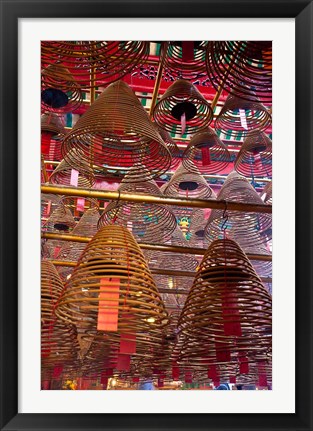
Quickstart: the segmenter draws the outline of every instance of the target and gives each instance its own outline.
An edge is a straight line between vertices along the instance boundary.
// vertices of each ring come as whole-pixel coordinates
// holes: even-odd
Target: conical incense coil
[[[86,197],[82,198],[75,196],[63,196],[59,201],[65,206],[63,207],[68,208],[77,219],[81,220],[85,212],[89,210],[96,210],[95,213],[96,215],[99,210],[99,203],[97,199]],[[77,232],[82,230],[83,225],[79,225],[82,227],[79,229],[77,229]],[[92,215],[92,211],[87,214]],[[75,234],[80,235],[80,232]]]
[[[240,174],[248,177],[252,176],[263,177],[272,177],[272,142],[268,136],[265,133],[261,132],[257,134],[248,135],[244,141],[238,154],[234,166],[236,171]]]
[[[160,127],[169,132],[172,132],[174,126],[176,128],[176,133],[182,134],[186,133],[191,134],[195,133],[208,127],[213,118],[213,112],[209,104],[193,84],[188,81],[180,79],[176,81],[169,87],[156,105],[153,111],[153,116],[154,120]]]
[[[120,332],[134,330],[129,323],[130,318],[125,318],[125,313],[134,316],[134,326],[140,331],[150,330],[151,320],[156,325],[161,324],[167,317],[166,311],[142,253],[132,234],[125,227],[114,225],[102,227],[87,245],[76,266],[56,307],[56,313],[61,319],[74,323],[83,328],[106,331],[106,328]],[[112,324],[106,321],[108,314],[112,314]]]
[[[199,132],[193,136],[184,152],[183,159],[183,164],[186,169],[191,172],[199,172],[207,174],[216,174],[223,171],[228,165],[230,161],[230,154],[226,146],[219,138],[213,129],[209,127],[207,131]]]
[[[69,164],[74,167],[83,159],[95,169],[107,176],[124,176],[133,166],[138,166],[138,170],[129,178],[134,182],[146,181],[158,176],[167,171],[171,163],[171,155],[158,132],[135,94],[126,83],[119,81],[108,86],[77,122],[73,128],[65,138],[62,145],[62,154]],[[141,174],[140,164],[144,164],[150,173],[148,178]],[[70,158],[68,154],[74,147],[79,153]]]
[[[48,322],[52,322],[55,320],[54,311],[54,307],[57,301],[63,290],[63,284],[59,275],[55,267],[51,262],[47,261],[41,261],[41,321],[46,323]]]
[[[125,75],[131,72],[138,63],[143,62],[149,53],[149,42],[143,41],[64,41],[44,41],[41,43],[42,53],[42,61],[49,64],[54,61],[63,61],[74,75],[78,82],[85,88],[99,86],[103,83],[111,82],[119,79]],[[91,82],[91,69],[94,74],[94,82]]]
[[[53,232],[66,233],[70,231],[74,228],[76,224],[74,219],[70,210],[60,203],[57,207],[52,213],[48,219],[43,229],[48,232]]]
[[[268,351],[271,345],[271,298],[256,274],[251,264],[242,250],[233,240],[215,240],[210,246],[205,255],[195,278],[194,283],[187,298],[179,320],[178,329],[187,337],[185,345],[182,349],[182,358],[187,361],[205,365],[212,363],[229,363],[232,359],[244,357],[248,359],[257,353]]]
[[[200,209],[196,209],[191,215],[190,220],[190,227],[189,229],[190,233],[190,237],[189,244],[193,246],[197,246],[197,243],[200,248],[203,248],[206,241],[205,236],[205,227],[207,223],[206,214],[204,210]],[[214,198],[216,198],[215,192],[214,194]]]
[[[272,181],[265,186],[261,194],[261,197],[265,204],[272,204]]]
[[[170,169],[174,169],[179,165],[180,161],[179,155],[180,151],[177,145],[168,132],[157,125],[157,130],[164,142],[171,155],[172,159]]]
[[[45,113],[41,115],[41,133],[46,132],[46,133],[50,133],[54,139],[59,138],[57,139],[63,138],[66,133],[65,129],[59,116],[52,112],[48,112],[50,113]]]
[[[206,48],[208,42],[204,41],[173,41],[169,42],[164,62],[166,68],[175,73],[180,78],[188,80],[196,79],[201,75],[206,73]]]
[[[169,207],[157,204],[143,203],[137,203],[124,201],[119,203],[112,201],[105,209],[99,221],[99,227],[112,223],[127,227],[133,234],[137,240],[145,242],[155,242],[168,240],[176,227],[176,220]],[[141,193],[162,196],[161,192],[157,185],[154,181],[149,181],[137,183],[128,183],[128,177],[132,174],[132,170],[125,178],[126,183],[122,182],[117,191],[124,193]],[[143,175],[145,170],[142,165],[141,171]]]
[[[59,205],[60,203],[60,196],[51,194],[43,194],[42,192],[41,197],[41,217],[42,225],[43,227],[46,223],[46,222],[50,216]]]
[[[248,101],[229,95],[226,100],[215,122],[215,129],[226,135],[230,132],[233,134],[240,132],[242,136],[246,136],[249,134],[265,131],[271,125],[272,121],[271,115],[265,106],[257,101]]]
[[[79,160],[77,157],[79,152],[74,150],[68,155],[67,159],[63,159],[52,173],[49,180],[50,184],[55,184],[78,187],[83,188],[91,188],[95,183],[95,179],[94,175],[93,170],[82,157],[80,165],[76,164]],[[70,165],[70,162],[73,158],[76,161]],[[75,170],[73,166],[75,162]]]
[[[228,92],[240,98],[252,101],[259,100],[263,102],[271,102],[272,88],[272,41],[210,41],[208,45],[206,62],[207,66],[207,72],[211,83],[216,90],[221,86]]]
[[[226,211],[220,210],[212,210],[205,229],[205,235],[209,242],[214,240],[223,236],[223,229],[230,236],[239,243],[241,247],[245,250],[249,247],[254,247],[266,244],[271,238],[272,228],[272,218],[270,214],[260,213],[247,213],[235,211],[227,211],[227,201],[232,201],[259,204],[263,204],[263,201],[253,187],[246,178],[233,171],[228,176],[218,194],[217,200],[221,200],[226,201],[225,208]]]
[[[41,75],[41,99],[42,109],[45,111],[53,111],[57,113],[72,112],[80,106],[83,100],[82,97],[82,92],[81,88],[67,68],[60,64],[51,64],[42,70]]]
[[[193,172],[190,172],[181,164],[164,189],[164,195],[169,196],[174,196],[194,198],[210,198],[213,192],[212,190],[204,178],[200,173],[194,165]]]

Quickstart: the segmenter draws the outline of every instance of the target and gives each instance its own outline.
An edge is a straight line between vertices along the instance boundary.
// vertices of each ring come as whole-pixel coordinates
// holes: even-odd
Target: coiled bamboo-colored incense
[[[66,161],[74,168],[82,159],[107,176],[122,177],[132,168],[133,175],[128,180],[134,182],[146,181],[158,176],[167,171],[171,163],[171,155],[148,115],[133,91],[126,83],[119,81],[108,86],[77,122],[73,128],[65,138],[62,145],[62,153]],[[149,172],[149,178],[146,177],[146,172],[142,174],[139,164],[144,164]],[[70,158],[68,154],[75,148],[79,152]],[[138,166],[138,170],[134,172],[134,166]]]
[[[54,306],[63,290],[63,284],[61,279],[56,269],[52,263],[46,260],[42,260],[41,263],[41,322],[44,323],[53,322],[55,319],[54,310]]]
[[[176,128],[176,132],[181,134],[185,133],[189,134],[193,134],[208,127],[213,118],[213,112],[209,104],[194,85],[187,80],[179,79],[171,85],[160,99],[154,108],[153,113],[154,120],[160,127],[169,132]],[[184,126],[182,118],[185,118],[185,126]]]
[[[244,141],[237,156],[234,167],[236,171],[240,174],[248,177],[252,176],[261,177],[272,177],[272,142],[268,136],[265,133],[261,132],[257,134],[248,135]]]
[[[164,61],[165,68],[169,69],[171,73],[176,75],[177,77],[188,80],[196,79],[200,75],[205,74],[206,70],[206,49],[208,41],[183,41],[182,42],[176,41],[168,42],[168,46]]]
[[[109,225],[100,229],[87,246],[81,256],[56,306],[56,313],[61,319],[75,324],[79,327],[95,331],[99,325],[99,314],[108,312],[117,313],[118,321],[118,332],[134,331],[124,313],[134,316],[134,324],[138,332],[150,331],[151,319],[156,326],[163,324],[167,316],[162,300],[149,271],[147,264],[141,251],[133,236],[126,228],[116,225]],[[116,296],[114,300],[108,298],[113,292]]]
[[[240,132],[244,137],[250,134],[264,131],[271,125],[272,121],[271,115],[266,107],[258,101],[248,101],[229,94],[215,122],[215,129],[224,134],[234,134]]]
[[[272,84],[272,41],[210,41],[208,44],[206,62],[208,76],[213,87],[217,90],[222,86],[226,91],[240,98],[252,101],[259,100],[263,102],[271,102]]]
[[[81,105],[83,100],[81,87],[75,80],[73,76],[65,66],[61,64],[50,64],[41,71],[41,102],[43,111],[52,111],[56,113],[60,113],[71,112],[77,109]]]
[[[48,219],[44,227],[44,231],[49,232],[67,233],[74,228],[76,224],[72,214],[70,210],[60,203],[56,208],[51,214]]]
[[[191,172],[199,172],[203,174],[216,174],[222,172],[228,165],[230,161],[230,154],[226,146],[219,138],[213,129],[209,127],[206,131],[196,133],[191,139],[183,155],[183,164],[186,169]]]
[[[66,133],[65,129],[59,116],[52,112],[48,112],[50,113],[45,113],[41,115],[41,132],[51,133],[55,140],[57,138],[59,139],[63,138]]]
[[[143,63],[149,52],[149,42],[143,41],[46,41],[42,41],[41,45],[42,59],[43,65],[62,60],[80,84],[85,88],[99,86],[104,83],[116,81],[133,70],[139,63]],[[90,79],[91,70],[94,75],[93,80]]]
[[[223,230],[226,230],[228,236],[238,242],[245,251],[249,248],[263,246],[271,239],[272,230],[272,218],[270,214],[248,213],[227,211],[227,201],[245,202],[262,204],[263,202],[260,196],[246,178],[239,175],[237,172],[234,171],[229,174],[217,196],[217,200],[221,200],[225,201],[225,211],[219,210],[212,210],[205,229],[205,235],[209,242],[219,238],[223,235]]]
[[[209,364],[213,362],[229,362],[233,358],[239,358],[243,352],[245,356],[268,351],[271,347],[271,298],[261,282],[243,251],[234,241],[227,239],[214,241],[209,247],[202,261],[189,294],[187,298],[178,323],[178,330],[185,335],[186,340],[181,350],[180,359],[198,362],[204,364]]]
[[[164,142],[171,155],[172,159],[171,165],[169,169],[173,170],[177,167],[181,160],[179,156],[180,151],[177,145],[168,132],[157,125],[157,130]]]

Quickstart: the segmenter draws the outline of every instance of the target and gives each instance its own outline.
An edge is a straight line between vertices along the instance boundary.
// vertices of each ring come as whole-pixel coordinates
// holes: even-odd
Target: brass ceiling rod
[[[178,246],[168,245],[154,244],[138,243],[141,249],[160,251],[172,252],[196,255],[204,255],[207,250],[199,248],[191,247]],[[91,241],[91,237],[86,237],[73,235],[63,234],[59,234],[44,232],[42,232],[41,237],[45,239],[76,242],[87,243]],[[249,260],[271,261],[272,257],[271,255],[253,254],[248,253],[247,256]],[[64,260],[59,262],[65,262]],[[66,266],[66,265],[60,264]]]
[[[118,191],[104,190],[86,189],[71,187],[45,185],[41,185],[41,193],[53,194],[57,194],[65,196],[72,196],[85,197],[107,200],[115,200],[146,203],[153,203],[163,205],[168,205],[195,208],[207,208],[223,210],[225,209],[226,202],[222,200],[219,201],[214,199],[191,199],[179,197],[159,196],[155,196],[142,194],[128,193],[119,193]],[[227,211],[236,211],[260,213],[272,213],[272,206],[263,204],[253,204],[237,202],[227,201]]]

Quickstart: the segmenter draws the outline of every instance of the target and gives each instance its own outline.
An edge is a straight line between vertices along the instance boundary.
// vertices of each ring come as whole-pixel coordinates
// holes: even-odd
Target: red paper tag
[[[216,356],[216,360],[219,362],[228,362],[231,360],[231,356],[228,344],[224,343],[219,343],[215,342]]]
[[[211,150],[207,147],[203,147],[201,148],[202,160],[202,166],[206,166],[211,164],[210,151]]]
[[[55,247],[54,250],[54,258],[57,258],[59,255],[61,248],[62,247]]]
[[[213,383],[215,387],[218,387],[220,384],[220,379],[218,378],[214,380]]]
[[[235,291],[231,290],[225,286],[225,287],[222,291],[222,312],[224,323],[224,334],[227,336],[242,336],[242,333],[240,319],[240,314],[238,305],[237,296]]]
[[[126,334],[121,334],[120,339],[120,348],[119,353],[122,354],[135,354],[136,352],[136,335],[134,334],[130,334],[124,333]]]
[[[53,370],[52,378],[54,379],[58,379],[61,375],[63,370],[63,365],[59,365],[61,366],[55,366]]]
[[[130,359],[131,359],[130,355],[123,354],[119,354],[117,360],[117,367],[116,365],[117,370],[122,371],[129,371],[130,369]]]
[[[185,62],[189,62],[193,60],[194,60],[194,42],[192,41],[183,41],[182,44],[182,61]]]
[[[172,376],[173,380],[179,380],[180,372],[179,368],[178,366],[174,364],[172,367]]]
[[[248,374],[249,372],[249,365],[248,358],[244,357],[243,357],[239,360],[241,361],[240,364],[240,374]]]
[[[43,132],[41,135],[41,153],[45,156],[49,156],[50,146],[50,145],[52,134],[48,132]]]
[[[218,376],[218,371],[216,367],[216,365],[211,365],[208,370],[208,378],[212,379],[214,382],[215,378],[216,380]]]
[[[120,282],[120,278],[101,278],[100,282],[99,305],[98,315],[97,330],[102,331],[117,331],[118,327],[118,312],[119,298]]]
[[[49,216],[51,211],[51,201],[48,201],[47,204],[46,212],[46,216]]]
[[[132,379],[133,383],[138,383],[140,380],[140,378],[138,377],[133,377]]]
[[[262,362],[259,362],[258,367],[258,375],[259,379],[258,385],[263,387],[268,386],[267,377],[265,366],[265,364],[262,360]]]
[[[185,372],[185,383],[192,383],[192,372],[188,370],[188,371]]]
[[[236,384],[236,376],[230,376],[229,381],[231,382],[229,383]]]
[[[163,379],[159,378],[158,381],[158,387],[164,387],[164,383]]]
[[[78,198],[77,200],[76,209],[77,211],[84,212],[85,208],[84,209],[85,205],[85,199],[83,198]]]

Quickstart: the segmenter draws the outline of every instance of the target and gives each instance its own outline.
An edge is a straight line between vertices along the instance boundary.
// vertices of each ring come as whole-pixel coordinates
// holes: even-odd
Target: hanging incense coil
[[[77,122],[73,128],[65,138],[62,145],[62,154],[69,164],[75,168],[76,164],[83,159],[89,164],[91,163],[93,167],[107,176],[118,177],[124,176],[131,168],[138,165],[138,171],[131,176],[131,181],[136,182],[145,181],[158,176],[167,171],[171,163],[171,155],[136,95],[126,83],[119,81],[108,86]],[[149,172],[149,178],[144,177],[139,168],[140,163],[145,165]],[[79,149],[79,160],[75,154],[69,159],[68,153],[74,148]]]
[[[169,169],[176,169],[176,168],[180,162],[180,156],[179,158],[180,151],[177,145],[168,132],[157,125],[156,125],[158,132],[163,140],[165,144],[171,155],[172,159],[171,165]]]
[[[149,42],[143,41],[46,41],[41,42],[42,60],[44,64],[52,64],[50,62],[63,61],[80,84],[85,88],[99,86],[102,84],[112,82],[117,80],[129,73],[140,63],[144,62],[149,53]],[[94,74],[93,81],[91,81],[91,70]]]
[[[41,115],[41,133],[45,132],[51,134],[51,136],[55,139],[62,139],[66,133],[65,129],[59,116],[52,112],[48,112],[50,113],[45,113]]]
[[[61,197],[57,195],[47,194],[43,194],[42,192],[41,197],[41,216],[42,226],[44,226],[45,225],[47,220],[56,208],[59,206]]]
[[[63,196],[60,201],[66,208],[70,209],[74,216],[75,217],[80,219],[78,220],[81,220],[80,216],[83,216],[82,212],[83,213],[89,210],[96,210],[95,215],[99,209],[99,201],[93,198],[83,197],[85,198],[80,198],[76,196]],[[82,229],[80,229],[76,231],[82,231]],[[77,233],[78,236],[81,233]],[[82,224],[81,227],[83,226]]]
[[[271,102],[272,84],[272,41],[212,41],[208,43],[207,56],[206,60],[208,77],[213,87],[217,90],[222,86],[227,92],[246,100],[252,101],[259,100],[263,102]]]
[[[249,248],[254,247],[263,246],[271,239],[272,223],[272,218],[270,214],[262,213],[247,213],[236,211],[227,211],[227,204],[225,205],[226,215],[223,210],[212,210],[205,229],[205,235],[209,242],[219,238],[223,235],[223,230],[225,230],[228,236],[232,238],[239,243],[242,248],[247,252]],[[263,204],[263,201],[253,187],[245,177],[240,176],[237,172],[234,171],[229,174],[217,196],[217,200],[241,202],[259,204]]]
[[[245,176],[272,177],[272,142],[268,136],[265,133],[261,132],[257,134],[248,135],[244,141],[238,154],[234,166],[236,171],[240,174]]]
[[[95,178],[93,170],[87,162],[82,157],[80,165],[76,164],[79,160],[77,156],[80,153],[74,150],[68,154],[66,159],[63,159],[52,173],[49,180],[50,184],[55,184],[69,186],[73,186],[83,188],[92,188],[95,183]],[[74,164],[70,164],[70,160],[74,159]],[[73,166],[75,163],[75,170]]]
[[[176,220],[169,207],[157,204],[129,202],[125,201],[119,202],[112,201],[108,205],[101,216],[98,226],[101,227],[105,225],[113,223],[119,225],[127,227],[132,233],[138,241],[151,242],[167,241],[176,227]],[[162,196],[162,193],[154,181],[149,181],[137,183],[128,182],[129,178],[132,174],[134,169],[135,173],[139,167],[134,167],[125,178],[117,190],[122,193],[140,193],[159,196]],[[142,176],[146,170],[143,165],[141,168]]]
[[[193,134],[208,127],[213,118],[213,112],[209,104],[194,85],[186,80],[179,79],[170,86],[153,109],[153,116],[154,120],[160,127],[169,132],[172,132],[174,127],[176,128],[176,133],[183,134]]]
[[[266,185],[261,194],[261,197],[265,204],[269,204],[272,205],[272,181]]]
[[[227,147],[219,138],[213,129],[209,127],[208,130],[195,134],[190,141],[183,155],[183,164],[186,169],[191,172],[198,172],[208,174],[216,174],[223,171],[228,165],[231,159]]]
[[[59,297],[63,290],[63,284],[57,271],[55,267],[51,262],[47,261],[41,261],[41,320],[43,323],[52,322],[55,320],[54,311],[54,307]]]
[[[192,364],[207,365],[213,362],[227,363],[241,355],[249,358],[260,352],[267,352],[271,346],[271,298],[256,274],[251,264],[238,244],[231,240],[226,239],[215,241],[210,245],[202,261],[189,294],[187,298],[178,323],[178,328],[187,338],[181,353],[182,358]]]
[[[164,64],[171,72],[176,74],[178,78],[189,80],[195,79],[206,73],[206,49],[208,41],[172,41],[168,43],[167,51],[165,55]]]
[[[193,172],[188,171],[182,163],[176,171],[167,185],[164,189],[164,195],[169,196],[175,196],[191,198],[197,198],[202,199],[212,197],[213,191],[208,184],[204,178],[193,164]]]
[[[82,103],[82,92],[81,88],[67,68],[60,64],[50,64],[41,71],[41,102],[43,111],[52,111],[56,113],[72,112],[78,108]]]
[[[265,106],[257,101],[248,101],[229,95],[226,100],[215,122],[215,129],[226,135],[230,132],[232,135],[239,132],[245,137],[249,134],[260,132],[266,130],[271,124],[272,120],[271,115]]]
[[[108,307],[118,314],[119,319],[118,326],[119,332],[128,332],[131,326],[123,317],[123,312],[131,314],[135,317],[135,326],[141,331],[150,330],[150,325],[147,319],[153,318],[155,325],[160,325],[166,318],[167,314],[142,253],[132,234],[125,227],[114,225],[102,227],[86,247],[77,264],[56,307],[56,314],[63,320],[74,323],[83,328],[96,330],[99,311],[105,313]],[[117,292],[118,298],[111,308],[104,303],[110,299],[105,299],[113,290]],[[110,277],[113,281],[109,282]]]
[[[50,216],[44,226],[44,230],[47,232],[51,232],[66,233],[70,231],[74,228],[76,224],[74,219],[70,210],[60,203]]]

